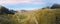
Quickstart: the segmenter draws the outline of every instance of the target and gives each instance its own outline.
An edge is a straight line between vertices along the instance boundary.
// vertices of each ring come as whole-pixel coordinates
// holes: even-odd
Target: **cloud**
[[[0,3],[5,4],[23,4],[21,3],[25,4],[23,3],[27,4],[31,3],[36,4],[43,4],[45,2],[42,0],[0,0]]]
[[[60,0],[48,0],[49,3],[56,3],[60,4]]]
[[[48,2],[49,3],[60,3],[60,0],[0,0],[0,4],[13,4],[11,5],[18,4],[44,4]]]

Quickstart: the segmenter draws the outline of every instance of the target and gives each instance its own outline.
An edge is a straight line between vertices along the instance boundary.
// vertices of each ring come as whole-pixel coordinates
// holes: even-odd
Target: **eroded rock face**
[[[8,14],[14,14],[14,13],[10,11],[10,10],[3,6],[0,6],[0,14],[5,14],[3,13]]]

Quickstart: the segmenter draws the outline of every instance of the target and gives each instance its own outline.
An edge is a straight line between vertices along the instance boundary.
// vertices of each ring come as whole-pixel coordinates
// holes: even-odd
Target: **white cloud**
[[[0,4],[14,4],[12,5],[17,4],[45,4],[46,2],[53,3],[60,3],[60,0],[0,0]]]
[[[38,0],[40,1],[36,0],[0,0],[0,3],[5,4],[16,4],[27,3],[39,4],[43,4],[44,3],[43,0]]]
[[[60,4],[60,0],[48,0],[49,3],[56,3]]]

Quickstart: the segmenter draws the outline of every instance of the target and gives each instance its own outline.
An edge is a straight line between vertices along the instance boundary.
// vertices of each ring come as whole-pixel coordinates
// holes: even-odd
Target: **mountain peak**
[[[52,9],[59,9],[60,8],[60,4],[53,4],[51,8]]]

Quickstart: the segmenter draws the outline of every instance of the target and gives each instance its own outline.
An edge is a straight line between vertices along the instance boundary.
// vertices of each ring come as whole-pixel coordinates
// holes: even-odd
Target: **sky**
[[[0,5],[2,5],[9,9],[18,10],[31,10],[40,9],[44,7],[53,5],[55,3],[60,4],[60,0],[0,0]]]

